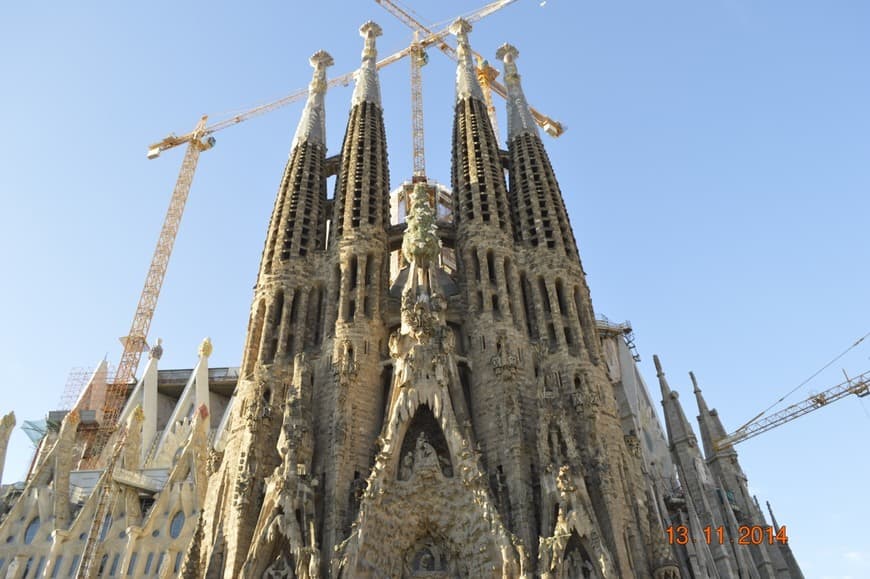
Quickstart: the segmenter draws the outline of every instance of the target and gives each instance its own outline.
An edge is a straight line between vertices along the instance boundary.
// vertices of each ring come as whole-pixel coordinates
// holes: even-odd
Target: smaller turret
[[[4,468],[6,453],[11,433],[16,423],[14,412],[8,412],[0,421],[0,483],[2,483],[2,476]]]

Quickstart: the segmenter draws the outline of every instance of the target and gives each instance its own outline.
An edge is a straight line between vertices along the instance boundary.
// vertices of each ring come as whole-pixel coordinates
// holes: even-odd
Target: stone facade
[[[97,409],[107,381],[103,367],[56,431],[48,433],[25,485],[8,491],[0,531],[0,577],[71,577],[92,560],[90,576],[225,578],[477,577],[606,578],[750,577],[786,579],[802,576],[787,545],[677,544],[672,533],[680,525],[699,538],[706,526],[735,536],[739,525],[767,526],[733,451],[712,446],[725,430],[696,387],[704,454],[659,366],[667,439],[624,338],[626,327],[596,320],[577,247],[556,177],[523,95],[513,46],[499,48],[509,94],[507,150],[497,143],[471,60],[467,22],[454,24],[458,50],[450,209],[441,211],[446,189],[419,178],[401,193],[405,223],[391,223],[387,150],[376,62],[377,24],[362,26],[363,52],[341,154],[326,157],[324,96],[330,56],[321,50],[311,58],[314,74],[269,225],[240,369],[208,370],[209,342],[203,343],[193,372],[158,372],[159,345],[122,411],[115,462],[108,444],[97,471],[77,470],[88,413]],[[334,195],[327,197],[326,180],[337,175]],[[9,436],[0,429],[0,451]]]

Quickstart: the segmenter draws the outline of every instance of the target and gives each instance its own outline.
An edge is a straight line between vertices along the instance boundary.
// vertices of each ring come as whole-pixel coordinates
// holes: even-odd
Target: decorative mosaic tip
[[[324,97],[327,88],[326,69],[334,64],[333,58],[326,51],[320,50],[312,55],[309,60],[310,64],[315,68],[309,88],[309,93],[293,142],[293,148],[305,141],[315,144],[325,144],[325,134],[326,136]]]
[[[143,422],[145,417],[144,412],[141,405],[137,405],[133,411],[131,415],[131,423],[139,423]]]
[[[213,345],[209,337],[206,337],[201,343],[198,350],[199,356],[206,358],[212,355],[213,349]]]
[[[375,39],[382,34],[382,29],[378,24],[372,21],[368,21],[360,27],[360,33],[364,40],[364,46],[362,54],[362,65],[355,75],[356,83],[352,99],[352,106],[365,102],[369,102],[380,105],[381,101],[379,82],[377,72],[377,53]]]
[[[3,416],[0,420],[0,429],[10,429],[14,427],[16,423],[16,420],[14,412],[10,412]]]
[[[323,50],[319,50],[310,57],[309,60],[311,66],[318,70],[324,69],[334,64],[334,60],[329,53]]]
[[[496,57],[504,62],[504,78],[508,94],[507,96],[508,140],[520,134],[527,133],[539,134],[538,130],[522,88],[515,60],[520,52],[512,45],[505,43],[496,51]]]
[[[163,354],[162,339],[157,337],[156,343],[151,349],[149,353],[149,358],[151,359],[160,360]]]
[[[663,372],[661,363],[659,358],[658,355],[654,355],[653,358],[654,364],[657,372],[657,376],[664,376],[664,372]]]
[[[456,84],[456,101],[467,98],[475,98],[483,102],[484,96],[477,80],[477,76],[467,35],[472,29],[471,25],[465,20],[460,18],[450,25],[449,31],[456,36],[458,60]]]
[[[678,393],[671,390],[667,381],[660,361],[657,355],[654,355],[653,357],[661,392],[663,399],[676,398]]]
[[[472,29],[471,24],[466,20],[462,18],[459,18],[450,25],[449,30],[451,34],[455,35],[460,42],[468,43],[467,39],[467,35]]]
[[[203,420],[204,420],[209,416],[209,412],[208,407],[204,404],[203,404],[199,406],[198,411],[199,417]]]
[[[364,49],[362,55],[363,58],[375,58],[376,54],[375,39],[383,34],[382,28],[374,21],[369,20],[360,27],[360,34],[365,40]]]

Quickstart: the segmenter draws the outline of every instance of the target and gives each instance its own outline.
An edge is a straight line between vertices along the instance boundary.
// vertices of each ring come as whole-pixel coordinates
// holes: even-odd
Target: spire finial
[[[376,62],[377,54],[375,39],[383,33],[381,27],[373,21],[368,21],[360,27],[360,34],[364,39],[364,45],[361,65],[355,76],[356,84],[352,99],[352,106],[365,102],[371,102],[380,106],[381,102]]]
[[[199,356],[206,358],[212,355],[213,349],[213,345],[209,337],[205,337],[201,343],[198,350]]]
[[[769,501],[765,501],[771,518],[771,521],[776,533],[778,534],[780,530],[780,527],[776,519],[771,505]]]
[[[653,358],[659,381],[661,392],[664,400],[666,400],[672,395],[677,394],[671,390],[665,377],[665,375],[658,355],[654,355]]]
[[[376,58],[377,54],[375,43],[376,38],[382,35],[383,32],[381,27],[376,22],[369,20],[360,27],[360,34],[365,40],[362,56],[365,59],[372,58]]]
[[[304,141],[315,144],[325,145],[325,129],[324,96],[327,88],[326,75],[326,69],[335,63],[333,59],[325,50],[320,50],[312,55],[309,59],[310,65],[315,68],[309,88],[309,92],[307,101],[298,125],[292,148],[294,148]]]
[[[475,98],[483,102],[484,96],[478,83],[472,56],[472,51],[469,44],[468,35],[472,28],[466,20],[459,18],[450,25],[449,31],[456,36],[458,61],[456,87],[456,101],[466,98]]]
[[[522,133],[532,133],[538,136],[538,130],[522,88],[515,61],[519,54],[518,50],[512,45],[505,43],[496,51],[496,57],[503,61],[505,70],[504,77],[508,95],[506,100],[507,106],[508,128],[507,136],[509,141],[515,136]]]
[[[156,343],[151,349],[149,355],[150,359],[160,360],[163,354],[162,339],[157,337]]]
[[[699,418],[702,422],[701,426],[703,431],[705,427],[703,421],[708,419],[708,418],[711,413],[693,372],[689,371],[689,375],[693,385],[693,391],[695,395],[699,413]],[[707,427],[712,429],[712,425]]]

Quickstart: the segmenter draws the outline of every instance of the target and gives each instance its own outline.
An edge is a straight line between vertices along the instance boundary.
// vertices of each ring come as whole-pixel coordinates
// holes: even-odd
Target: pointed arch
[[[580,579],[600,579],[602,576],[595,560],[590,553],[594,552],[588,542],[581,538],[575,529],[573,529],[564,551],[562,558],[562,576]]]
[[[440,470],[441,474],[448,478],[453,476],[453,463],[447,441],[441,426],[428,405],[422,404],[417,409],[405,432],[400,452],[398,475],[398,480],[408,480],[421,469],[429,469],[436,468]]]

